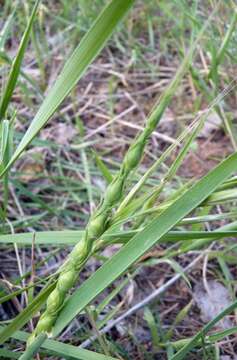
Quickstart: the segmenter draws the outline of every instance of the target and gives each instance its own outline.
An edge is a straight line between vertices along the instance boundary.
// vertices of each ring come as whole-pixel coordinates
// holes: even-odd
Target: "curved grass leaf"
[[[117,25],[132,5],[135,0],[112,0],[105,8],[98,17],[90,29],[86,34],[80,43],[66,63],[62,71],[51,89],[45,98],[30,126],[21,141],[7,166],[0,176],[12,165],[54,113],[58,107],[62,102],[85,72],[88,67],[98,54],[112,34]]]
[[[29,40],[30,34],[37,10],[40,0],[36,0],[32,13],[25,31],[22,38],[18,51],[17,55],[12,63],[10,73],[5,89],[4,93],[1,99],[0,106],[0,120],[2,120],[4,116],[8,106],[11,99],[12,94],[15,88],[20,71],[21,64],[23,59],[26,48]]]

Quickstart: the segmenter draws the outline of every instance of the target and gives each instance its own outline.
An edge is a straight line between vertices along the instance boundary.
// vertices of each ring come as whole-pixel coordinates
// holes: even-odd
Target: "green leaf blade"
[[[37,0],[35,3],[32,13],[25,31],[22,38],[18,51],[17,55],[12,63],[9,77],[6,86],[4,93],[1,99],[0,106],[0,120],[2,120],[5,114],[12,96],[14,90],[17,83],[17,80],[20,73],[20,70],[23,59],[25,52],[30,36],[31,31],[36,14],[40,1],[41,0]]]

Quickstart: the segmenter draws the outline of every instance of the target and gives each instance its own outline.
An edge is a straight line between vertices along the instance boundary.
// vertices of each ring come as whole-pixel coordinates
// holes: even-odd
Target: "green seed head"
[[[65,273],[68,271],[72,273],[67,275],[70,279],[69,279],[72,284],[74,284],[76,277],[77,273],[80,269],[84,262],[87,258],[90,252],[92,245],[91,241],[88,240],[88,237],[87,232],[86,234],[82,240],[76,245],[70,255],[67,268],[62,272]]]
[[[66,271],[65,273],[61,273],[58,279],[57,287],[61,293],[67,293],[67,291],[71,289],[74,285],[76,276],[75,275],[75,270],[74,272],[72,268],[71,270]]]
[[[84,239],[80,241],[79,241],[75,247],[73,249],[70,255],[69,260],[69,269],[71,264],[73,265],[74,261],[76,263],[81,256],[84,252],[85,248],[85,244]]]
[[[64,300],[64,299],[58,288],[56,287],[49,296],[47,300],[47,309],[48,313],[53,315],[57,312],[61,305]]]
[[[121,176],[117,178],[108,186],[105,196],[104,203],[109,206],[112,206],[116,204],[122,197],[123,187],[124,181],[122,176]]]
[[[127,170],[129,172],[135,168],[139,163],[143,154],[143,150],[145,145],[145,143],[141,142],[139,142],[134,145],[136,146],[131,147],[128,152],[125,158],[125,166]]]
[[[46,312],[45,312],[40,319],[37,325],[37,334],[41,333],[42,332],[46,332],[50,331],[54,323],[54,317],[50,316],[51,315]]]
[[[88,234],[88,238],[90,242],[90,239],[97,239],[104,231],[107,220],[108,213],[105,211],[92,218],[88,225],[88,230],[87,228]]]

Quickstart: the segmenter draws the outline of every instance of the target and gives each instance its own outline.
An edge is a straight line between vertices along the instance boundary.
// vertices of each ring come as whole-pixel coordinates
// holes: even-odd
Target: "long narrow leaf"
[[[22,38],[18,51],[18,52],[11,66],[10,74],[6,85],[4,93],[1,99],[0,106],[0,120],[2,120],[4,116],[12,96],[12,94],[15,88],[20,71],[20,69],[25,52],[29,39],[32,27],[40,0],[36,0],[32,13],[25,31]]]
[[[34,235],[34,243],[38,245],[46,245],[61,246],[59,245],[68,246],[74,245],[84,237],[84,231],[74,231],[70,230],[68,231],[54,231],[30,233],[24,233],[5,235],[0,235],[0,244],[13,244],[15,243],[19,245],[32,245],[33,237]],[[201,239],[213,239],[229,237],[237,237],[237,231],[233,230],[234,231],[218,231],[216,230],[211,232],[203,231],[170,231],[162,237],[162,241],[167,242],[175,242],[188,240]],[[131,239],[134,235],[141,231],[124,231],[122,232],[117,232],[111,233],[107,232],[103,237],[106,241],[118,239],[122,242]]]

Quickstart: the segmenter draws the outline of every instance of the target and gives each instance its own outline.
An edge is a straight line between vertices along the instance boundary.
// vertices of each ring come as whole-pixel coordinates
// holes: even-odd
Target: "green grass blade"
[[[205,237],[205,238],[195,241],[192,242],[188,244],[183,243],[180,247],[179,250],[180,253],[184,253],[188,251],[190,251],[201,248],[209,243],[210,243],[210,238]],[[237,228],[237,221],[235,221],[222,226],[218,229],[218,233],[228,231],[230,231]],[[215,241],[221,238],[221,237],[218,236],[218,238],[211,239]],[[215,234],[215,230],[211,233],[214,234]]]
[[[4,164],[4,160],[6,157],[6,153],[8,144],[9,134],[10,128],[9,130],[10,124],[8,120],[3,120],[2,124],[1,125],[1,137],[0,154],[0,168],[2,168]]]
[[[36,245],[42,244],[49,244],[57,246],[60,245],[67,245],[69,246],[78,242],[83,236],[84,232],[79,230],[80,231],[74,231],[68,230],[70,231],[48,231],[36,232],[35,235],[32,233],[24,233],[4,235],[0,235],[0,244],[11,244],[15,243],[18,245],[32,245],[33,237],[34,235],[35,237],[34,241]]]
[[[47,245],[58,246],[63,245],[64,247],[74,245],[84,237],[84,231],[80,230],[70,230],[64,231],[43,231],[32,233],[23,233],[4,235],[0,235],[0,244],[11,244],[24,245],[32,246],[33,236],[35,236],[34,243],[37,245]],[[229,237],[237,237],[237,231],[220,231],[216,230],[214,231],[170,231],[162,237],[162,241],[167,242],[172,242],[185,241],[199,239],[215,239]],[[107,242],[117,240],[119,240],[115,242],[125,242],[131,239],[135,234],[140,232],[140,230],[136,231],[130,230],[132,231],[127,231],[122,231],[106,232],[102,238]]]
[[[22,38],[18,51],[18,52],[12,64],[9,77],[6,86],[4,93],[1,99],[0,106],[0,119],[1,121],[4,117],[10,101],[17,82],[18,77],[20,72],[20,69],[25,52],[30,36],[30,34],[37,10],[40,0],[36,0],[32,13],[25,31]]]
[[[69,299],[60,313],[53,330],[54,335],[59,334],[62,329],[90,302],[102,291],[125,271],[132,264],[157,242],[185,216],[189,213],[205,200],[217,187],[237,169],[237,153],[235,153],[220,164],[192,187],[177,200],[159,216],[152,221],[146,228],[136,235],[118,252],[88,279]]]
[[[4,171],[6,171],[15,161],[30,143],[40,130],[47,122],[84,73],[88,67],[98,54],[112,34],[115,28],[120,21],[134,2],[136,0],[112,0],[105,8],[98,17],[90,29],[86,34],[79,45],[68,60],[59,76],[43,102],[31,124],[21,141],[8,165]]]
[[[1,142],[2,140],[1,156],[2,156],[0,164],[0,168],[3,167],[3,169],[8,162],[11,155],[12,146],[12,132],[10,124],[11,123],[7,120],[3,120],[2,125],[2,133]],[[3,215],[4,219],[6,218],[8,202],[9,189],[8,178],[8,172],[6,172],[3,178]]]

